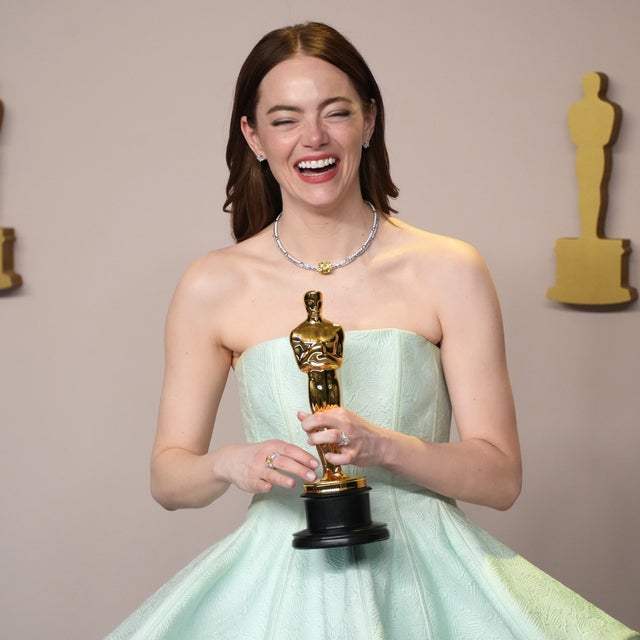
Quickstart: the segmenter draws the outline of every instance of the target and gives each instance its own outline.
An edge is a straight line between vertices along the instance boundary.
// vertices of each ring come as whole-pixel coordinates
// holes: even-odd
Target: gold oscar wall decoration
[[[577,305],[617,305],[631,302],[637,298],[637,291],[628,285],[628,257],[631,250],[629,240],[605,237],[604,224],[608,201],[608,183],[611,171],[611,145],[615,142],[620,127],[622,112],[619,106],[609,101],[605,97],[608,82],[605,73],[591,72],[583,77],[584,98],[571,106],[568,113],[568,121],[571,137],[576,147],[576,172],[578,187],[578,204],[581,229],[580,238],[558,238],[555,245],[556,263],[556,285],[548,290],[547,297],[555,301]]]
[[[0,292],[4,292],[19,287],[22,283],[22,279],[20,275],[14,271],[13,264],[13,248],[16,236],[14,230],[11,228],[0,227]],[[4,105],[0,100],[0,127],[1,129],[4,110]]]

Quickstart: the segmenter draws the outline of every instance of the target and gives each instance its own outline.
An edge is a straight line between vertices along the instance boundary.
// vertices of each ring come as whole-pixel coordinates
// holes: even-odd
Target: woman
[[[157,437],[152,456],[152,494],[167,509],[207,506],[232,484],[254,494],[245,525],[190,564],[109,637],[114,638],[399,638],[629,638],[638,636],[551,579],[467,521],[455,505],[456,499],[507,510],[520,492],[521,464],[514,407],[505,361],[503,334],[498,300],[486,266],[475,250],[464,243],[418,230],[390,216],[397,190],[390,177],[384,137],[384,108],[379,89],[364,60],[344,37],[326,25],[311,23],[270,32],[252,50],[238,77],[227,155],[230,172],[225,209],[231,212],[236,245],[206,255],[188,269],[177,288],[168,316],[166,334],[167,358]],[[390,540],[359,546],[303,551],[291,548],[291,534],[305,526],[298,482],[315,480],[320,466],[313,446],[333,444],[326,461],[368,475],[374,519],[389,523]],[[288,340],[289,332],[304,318],[303,297],[308,290],[322,290],[326,315],[344,328],[344,362],[340,370],[343,407],[309,413],[306,378],[299,371]],[[247,443],[209,449],[218,404],[231,367],[237,376]],[[451,406],[455,415],[461,441],[448,443]]]

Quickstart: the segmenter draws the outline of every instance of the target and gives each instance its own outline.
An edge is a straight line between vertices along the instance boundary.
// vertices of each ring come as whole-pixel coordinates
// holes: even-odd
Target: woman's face
[[[375,119],[375,104],[366,109],[347,75],[329,63],[311,56],[297,56],[277,64],[264,78],[259,87],[254,129],[244,116],[242,120],[242,130],[253,152],[264,156],[281,189],[284,209],[300,205],[320,208],[336,206],[349,197],[360,197],[359,172],[363,142],[372,136]]]

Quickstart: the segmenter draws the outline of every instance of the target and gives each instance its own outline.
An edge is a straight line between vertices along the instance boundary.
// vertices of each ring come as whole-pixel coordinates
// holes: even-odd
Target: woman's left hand
[[[336,407],[311,414],[300,411],[297,416],[301,423],[302,428],[308,435],[308,443],[315,446],[326,444],[332,444],[339,453],[327,452],[325,456],[328,462],[336,466],[345,465],[352,465],[360,467],[368,467],[382,464],[386,430],[372,424],[350,411],[342,407]]]

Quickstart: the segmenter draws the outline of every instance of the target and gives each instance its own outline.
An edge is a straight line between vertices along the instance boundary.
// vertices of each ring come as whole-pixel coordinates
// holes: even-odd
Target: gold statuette
[[[304,298],[308,318],[291,332],[290,341],[298,366],[308,377],[309,401],[312,413],[325,411],[340,405],[340,389],[337,371],[342,364],[343,354],[344,332],[340,325],[323,320],[321,316],[322,294],[318,291],[308,291]],[[335,466],[326,460],[325,453],[339,453],[338,444],[324,444],[316,447],[323,467],[323,476],[319,482],[304,484],[304,493],[327,493],[365,487],[367,482],[364,477],[352,478],[346,477],[340,466]]]
[[[386,539],[390,536],[385,524],[371,522],[368,488],[365,476],[346,476],[341,467],[327,462],[325,453],[339,453],[340,444],[321,444],[316,447],[322,464],[323,474],[320,480],[302,485],[308,528],[294,534],[293,546],[297,548],[320,548],[355,545]],[[299,369],[307,374],[309,401],[312,413],[322,412],[340,406],[340,388],[337,373],[343,362],[344,331],[340,325],[325,320],[321,317],[322,295],[320,291],[309,291],[303,296],[308,318],[291,332],[290,341]],[[343,438],[348,444],[348,439],[343,433]]]

